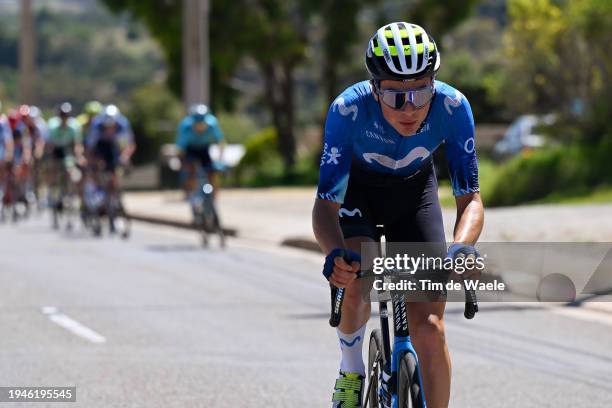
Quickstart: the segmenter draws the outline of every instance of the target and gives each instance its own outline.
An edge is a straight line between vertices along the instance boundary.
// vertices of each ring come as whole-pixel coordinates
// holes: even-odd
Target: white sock
[[[365,376],[365,367],[362,356],[362,349],[366,327],[366,323],[362,327],[355,332],[350,334],[344,334],[338,328],[337,330],[342,356],[339,370],[352,373],[358,373]]]

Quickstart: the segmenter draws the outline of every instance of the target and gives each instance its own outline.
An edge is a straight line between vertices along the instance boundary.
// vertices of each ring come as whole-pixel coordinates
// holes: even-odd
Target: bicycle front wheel
[[[379,377],[386,362],[384,354],[382,337],[379,329],[374,329],[371,334],[370,337],[368,357],[368,375],[370,379],[368,401],[368,407],[378,408],[380,406],[379,401]]]
[[[399,381],[398,398],[398,408],[418,408],[425,407],[423,392],[421,388],[417,363],[415,356],[411,352],[406,352],[402,357],[400,361],[398,383]]]

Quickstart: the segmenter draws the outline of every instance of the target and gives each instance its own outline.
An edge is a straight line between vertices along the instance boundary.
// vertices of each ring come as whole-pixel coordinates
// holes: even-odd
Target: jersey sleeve
[[[343,203],[347,188],[352,158],[352,149],[354,125],[356,116],[346,112],[352,112],[350,103],[345,102],[344,98],[340,96],[334,102],[329,109],[325,125],[324,144],[320,162],[320,176],[318,185],[317,196],[319,198],[339,203]]]
[[[187,127],[184,120],[180,122],[180,123],[177,130],[176,142],[175,143],[180,149],[184,151],[185,150],[187,145],[188,145],[189,138],[188,125]]]
[[[453,192],[454,196],[459,196],[479,191],[478,172],[478,165],[475,144],[475,138],[474,121],[470,105],[467,99],[459,92],[455,90],[455,97],[446,96],[444,103],[444,107],[450,116],[450,135],[446,140],[445,149]]]
[[[216,143],[220,143],[223,139],[224,135],[219,125],[217,118],[213,116],[211,120],[209,125],[212,133],[213,138]]]
[[[122,147],[129,145],[134,144],[134,135],[129,121],[126,117],[122,116],[119,121],[121,131],[120,129],[118,136],[118,141]]]
[[[101,119],[97,117],[93,119],[93,120],[88,133],[85,138],[85,145],[88,150],[93,149],[96,145],[101,135],[101,129],[100,131],[101,123]]]
[[[0,116],[0,142],[5,143],[8,141],[12,141],[13,139],[12,132],[10,126],[7,121],[3,120],[2,116],[1,118]]]

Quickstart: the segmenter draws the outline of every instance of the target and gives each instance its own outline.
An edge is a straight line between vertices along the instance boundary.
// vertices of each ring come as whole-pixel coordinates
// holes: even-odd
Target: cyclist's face
[[[379,95],[373,94],[381,107],[383,115],[389,124],[403,136],[413,136],[419,128],[426,117],[431,103],[430,101],[420,109],[416,109],[411,103],[406,103],[402,109],[396,110],[379,100]],[[417,80],[408,82],[399,81],[383,80],[380,85],[381,90],[415,90],[431,84],[432,78],[428,77]]]
[[[200,134],[205,132],[207,130],[208,126],[206,122],[202,121],[203,122],[194,122],[193,126],[196,133]]]

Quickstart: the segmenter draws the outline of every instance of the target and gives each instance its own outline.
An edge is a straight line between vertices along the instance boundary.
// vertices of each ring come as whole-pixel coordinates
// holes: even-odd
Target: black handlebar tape
[[[330,327],[337,327],[341,320],[341,309],[344,297],[344,288],[338,288],[333,285],[329,285],[331,286],[331,315],[329,321]]]
[[[340,324],[341,318],[341,310],[345,292],[345,288],[338,288],[331,284],[330,283],[331,293],[331,315],[329,321],[330,327],[336,327]],[[351,261],[343,250],[340,254],[346,262],[350,265]]]
[[[475,289],[468,289],[465,285],[465,280],[463,280],[464,287],[465,293],[465,302],[464,317],[467,319],[472,319],[478,311],[478,304]]]

